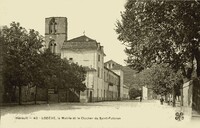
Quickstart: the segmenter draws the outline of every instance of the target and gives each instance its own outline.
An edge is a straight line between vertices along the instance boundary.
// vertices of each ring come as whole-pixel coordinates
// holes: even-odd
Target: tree
[[[132,82],[132,85],[138,89],[142,89],[142,86],[145,86],[149,84],[149,78],[151,77],[150,74],[151,76],[150,71],[151,70],[145,69],[140,72],[136,74],[135,75]]]
[[[74,63],[68,63],[70,62],[66,59],[61,59],[60,56],[57,55],[53,53],[48,49],[46,49],[41,55],[41,69],[42,69],[41,73],[43,77],[43,85],[45,85],[44,88],[46,88],[47,100],[47,104],[48,102],[48,89],[51,88],[56,89],[58,94],[59,88],[69,89],[70,88],[75,90],[76,91],[83,91],[86,89],[86,85],[83,82],[85,81],[86,73],[85,69],[81,66],[78,65]]]
[[[1,31],[1,37],[3,38],[3,42],[5,47],[4,58],[3,78],[3,82],[5,86],[6,92],[13,94],[13,86],[15,88],[14,89],[19,88],[19,104],[21,104],[21,90],[22,86],[24,86],[31,85],[33,81],[32,69],[37,66],[35,64],[36,62],[34,57],[37,56],[39,51],[42,46],[43,38],[39,34],[39,33],[33,30],[31,30],[27,31],[25,28],[21,27],[19,23],[14,22],[10,24],[10,28],[6,27],[4,27]]]
[[[37,91],[38,87],[46,89],[47,102],[49,101],[48,96],[48,91],[50,87],[54,89],[58,92],[59,88],[72,88],[77,91],[84,91],[86,88],[84,81],[86,76],[86,72],[83,67],[73,63],[70,64],[66,59],[62,59],[57,55],[53,53],[48,49],[43,50],[42,48],[43,38],[38,32],[32,29],[28,31],[24,28],[18,23],[12,22],[9,28],[5,26],[0,32],[0,38],[4,45],[4,53],[3,57],[4,61],[3,66],[3,83],[5,87],[5,91],[10,95],[15,98],[15,93],[18,86],[19,92],[19,104],[21,104],[22,90],[21,92],[23,86],[31,86],[36,88],[35,95],[35,105],[37,98]]]
[[[163,65],[154,65],[148,70],[150,70],[149,72],[149,76],[151,76],[147,78],[149,82],[149,87],[153,89],[153,91],[157,94],[164,95],[168,95],[166,94],[172,93],[173,89],[173,87],[176,87],[180,85],[181,83],[180,84],[181,79],[182,79],[180,74],[176,73],[170,68],[165,65],[161,64]]]
[[[190,78],[195,65],[196,67],[196,73],[199,78],[200,74],[200,21],[200,1],[166,1],[158,0],[148,1],[128,0],[125,6],[125,11],[121,13],[122,20],[117,22],[116,27],[116,31],[118,35],[118,39],[123,42],[126,47],[125,51],[128,55],[128,59],[126,61],[129,66],[140,71],[147,68],[151,67],[155,63],[159,64],[161,63],[165,63],[169,64],[174,71],[182,70],[183,75],[189,79]],[[196,61],[194,64],[194,59]]]
[[[154,65],[150,68],[149,69],[145,69],[136,75],[134,83],[140,86],[140,88],[145,85],[148,89],[152,89],[154,92],[155,93],[159,95],[166,95],[170,93],[171,94],[173,90],[173,87],[180,89],[179,87],[181,83],[180,81],[182,80],[182,76],[180,73],[176,73],[169,67],[166,65],[162,64],[156,65],[158,64]],[[178,90],[176,90],[177,94],[179,93]]]
[[[135,89],[136,88],[131,88],[129,91],[129,93],[130,99],[134,99],[140,96],[142,96],[142,94],[141,90]]]
[[[39,87],[46,89],[46,96],[47,104],[49,101],[48,90],[51,88],[58,90],[59,87],[57,86],[61,86],[60,82],[61,80],[60,75],[61,77],[61,72],[60,74],[61,68],[61,58],[57,55],[54,54],[48,49],[44,50],[40,55],[40,65],[37,67],[41,69],[41,71],[39,72],[42,84],[41,82],[41,85]],[[44,86],[41,86],[42,85]]]
[[[70,88],[73,88],[78,91],[83,91],[87,88],[86,87],[85,83],[82,83],[85,81],[86,73],[85,69],[81,66],[78,65],[74,63],[72,63],[71,66],[71,79],[72,77],[71,81],[71,85]]]

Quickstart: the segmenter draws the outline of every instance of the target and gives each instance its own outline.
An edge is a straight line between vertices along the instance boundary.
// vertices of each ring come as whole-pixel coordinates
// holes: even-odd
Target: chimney
[[[100,43],[97,43],[97,48],[100,49]]]
[[[104,49],[103,48],[105,47],[101,46],[101,50],[103,51]]]

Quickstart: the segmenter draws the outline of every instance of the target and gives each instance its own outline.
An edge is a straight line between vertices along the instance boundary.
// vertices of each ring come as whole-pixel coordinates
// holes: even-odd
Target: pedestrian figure
[[[142,97],[140,95],[140,102],[142,102]]]
[[[160,100],[161,104],[162,106],[164,101],[163,97],[162,96]]]
[[[170,97],[168,97],[168,102],[167,100],[169,106],[170,104]]]

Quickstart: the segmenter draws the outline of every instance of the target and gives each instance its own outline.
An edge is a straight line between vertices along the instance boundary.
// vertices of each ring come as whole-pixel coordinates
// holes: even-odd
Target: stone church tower
[[[60,55],[61,53],[61,51],[60,51],[65,40],[66,42],[67,40],[67,28],[68,30],[67,25],[68,25],[67,21],[67,18],[65,17],[50,17],[45,19],[45,42],[46,48],[50,48],[51,51],[56,54]]]

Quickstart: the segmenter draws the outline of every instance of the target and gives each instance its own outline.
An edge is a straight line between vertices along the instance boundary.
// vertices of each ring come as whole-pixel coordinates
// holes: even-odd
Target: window
[[[57,31],[57,23],[55,22],[55,18],[52,18],[49,24],[49,32],[52,33],[56,33]]]
[[[49,42],[49,48],[52,53],[56,53],[56,42],[55,44],[54,40],[53,40]]]
[[[103,80],[103,69],[101,69],[101,77]]]
[[[98,101],[99,93],[99,89],[97,89],[97,99]]]
[[[54,33],[58,32],[57,31],[57,23],[55,21],[54,26]]]
[[[105,101],[106,94],[105,89],[104,92],[104,99]]]
[[[56,43],[52,44],[54,45],[53,48],[53,53],[56,53]]]
[[[97,74],[98,72],[98,77],[100,77],[100,68],[98,66]]]
[[[98,61],[100,61],[100,55],[98,53]]]
[[[73,63],[73,58],[69,58],[69,63]]]

